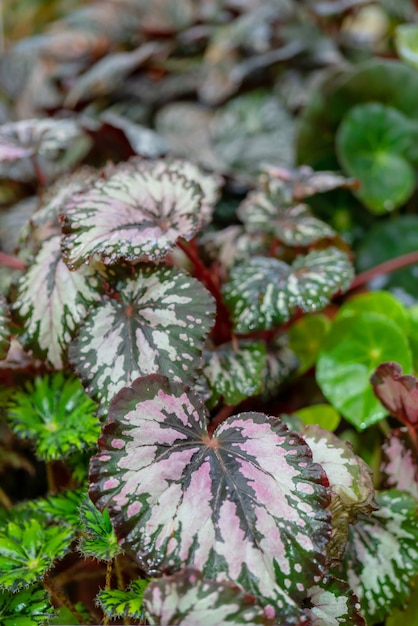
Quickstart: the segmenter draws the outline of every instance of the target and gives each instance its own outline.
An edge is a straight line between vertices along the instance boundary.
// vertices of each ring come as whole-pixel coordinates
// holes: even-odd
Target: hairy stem
[[[48,575],[49,574],[45,574],[43,581],[43,585],[50,595],[51,599],[56,601],[60,605],[65,606],[79,622],[79,624],[84,624],[86,623],[84,618],[79,612],[69,599]]]
[[[46,462],[45,466],[46,468],[46,473],[48,488],[48,493],[51,494],[56,493],[57,491],[54,475],[53,468],[53,462]]]
[[[386,274],[405,267],[418,263],[418,251],[409,253],[384,262],[376,266],[357,275],[351,284],[349,291],[352,291],[363,286],[369,282],[374,278],[381,275]]]
[[[4,490],[0,487],[0,501],[4,508],[8,510],[12,508],[13,505],[10,499]]]

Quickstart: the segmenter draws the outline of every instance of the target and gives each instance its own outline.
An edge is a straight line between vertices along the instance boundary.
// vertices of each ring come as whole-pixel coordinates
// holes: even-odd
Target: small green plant
[[[401,61],[376,61],[371,48],[362,49],[367,62],[356,64],[358,46],[347,46],[352,67],[332,68],[309,102],[304,101],[306,62],[316,65],[325,48],[338,59],[340,37],[347,36],[356,3],[340,3],[325,19],[321,2],[240,8],[233,3],[148,3],[111,1],[85,4],[40,37],[11,46],[4,58],[0,86],[24,118],[0,125],[0,198],[20,220],[12,243],[0,256],[8,272],[0,276],[1,433],[0,469],[7,477],[0,491],[0,626],[55,624],[256,624],[288,626],[400,625],[404,606],[414,616],[418,570],[418,412],[416,287],[405,274],[417,260],[414,215],[405,214],[415,194],[415,71]],[[381,238],[404,232],[387,256],[379,257]],[[274,84],[289,87],[289,98],[275,96]],[[399,17],[389,9],[380,9],[395,28]],[[275,29],[285,24],[279,49]],[[304,108],[297,133],[292,120]],[[12,80],[15,61],[23,71]],[[263,89],[253,71],[262,71]]]

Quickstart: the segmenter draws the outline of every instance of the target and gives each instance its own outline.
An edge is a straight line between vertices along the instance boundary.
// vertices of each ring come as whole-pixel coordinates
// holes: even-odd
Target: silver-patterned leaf
[[[378,494],[376,499],[380,509],[369,518],[365,517],[352,526],[344,564],[344,577],[360,600],[363,614],[368,624],[380,622],[396,607],[403,607],[410,593],[412,580],[418,573],[418,505],[416,500],[404,492],[393,490]]]
[[[285,382],[295,373],[299,365],[298,359],[293,351],[288,347],[286,337],[282,335],[274,338],[268,345],[266,364],[265,370],[262,377],[262,385],[261,398],[265,401],[269,401],[277,395]]]
[[[416,447],[410,438],[406,428],[402,428],[389,434],[382,447],[383,455],[383,460],[381,468],[384,485],[388,488],[394,488],[403,491],[405,491],[418,500],[418,463]]]
[[[218,231],[212,231],[204,232],[199,238],[199,246],[203,255],[207,257],[212,261],[218,262],[221,266],[227,270],[240,261],[247,259],[251,256],[264,254],[268,252],[269,246],[266,236],[252,233],[247,233],[241,225],[233,225]]]
[[[201,374],[206,380],[206,384],[211,391],[208,405],[213,407],[222,396],[224,404],[236,405],[246,398],[256,395],[261,391],[262,381],[262,373],[266,365],[267,354],[265,344],[260,342],[241,341],[236,347],[231,343],[224,344],[212,350],[203,350],[204,363]]]
[[[267,233],[276,237],[287,246],[307,246],[321,239],[335,237],[335,231],[323,221],[313,216],[308,206],[304,204],[294,204],[288,207],[284,204],[279,194],[267,194],[261,191],[254,191],[247,196],[238,209],[238,215],[245,225],[247,231],[257,233]]]
[[[95,255],[99,255],[106,264],[115,263],[122,259],[132,261],[161,259],[173,248],[180,237],[189,240],[197,233],[201,226],[201,213],[205,195],[200,185],[183,174],[183,167],[179,171],[163,161],[146,163],[134,159],[111,169],[88,191],[74,195],[62,212],[61,216],[63,233],[62,250],[66,262],[72,269],[88,262]]]
[[[71,272],[62,260],[60,246],[60,236],[54,236],[45,242],[29,268],[19,281],[17,296],[14,309],[24,325],[24,332],[21,338],[24,347],[29,348],[55,368],[61,369],[65,361],[69,345],[80,322],[86,313],[89,304],[99,299],[98,287],[99,281],[92,268],[87,268],[81,272]]]
[[[312,451],[313,460],[321,465],[326,473],[330,484],[331,496],[330,510],[332,514],[332,534],[327,549],[329,563],[338,563],[343,556],[348,538],[349,525],[355,522],[360,513],[370,515],[376,508],[371,470],[363,460],[354,453],[349,443],[343,441],[335,435],[317,425],[308,425],[303,429],[302,434]]]
[[[51,176],[75,163],[82,158],[91,145],[88,138],[75,119],[60,119],[46,118],[44,119],[30,119],[7,123],[0,126],[0,177],[5,178],[10,178],[22,181],[29,181],[35,179],[36,173],[32,159],[36,157],[38,165],[44,175]]]
[[[207,577],[222,581],[228,580],[240,585],[248,592],[274,605],[286,624],[299,624],[301,613],[298,603],[312,584],[319,581],[324,564],[326,544],[330,534],[329,515],[325,510],[329,502],[326,478],[321,466],[312,462],[309,448],[299,436],[289,431],[280,420],[260,413],[243,413],[229,418],[218,427],[210,439],[207,430],[208,412],[200,399],[183,385],[173,383],[164,377],[156,375],[137,379],[131,386],[120,391],[112,402],[107,423],[100,438],[101,452],[92,459],[90,474],[90,496],[100,509],[107,507],[122,546],[135,553],[142,567],[150,574],[172,571],[187,566],[196,567]]]
[[[4,296],[0,293],[0,359],[5,359],[7,355],[10,345],[10,313],[8,305]]]
[[[311,608],[305,610],[306,613],[310,620],[310,626],[366,626],[366,622],[360,614],[360,604],[357,598],[346,582],[326,575],[317,585],[315,585],[309,590],[308,597]]]
[[[230,311],[237,333],[247,333],[252,331],[270,329],[280,325],[289,320],[297,311],[312,312],[324,308],[333,296],[349,287],[354,275],[352,266],[346,254],[336,248],[332,247],[323,250],[315,250],[304,256],[298,256],[291,266],[275,258],[257,257],[244,261],[232,269],[228,280],[223,289],[226,304]]]
[[[275,610],[271,605],[263,609],[255,598],[232,583],[205,579],[202,573],[192,568],[187,568],[173,575],[152,581],[144,592],[143,606],[149,624],[154,625],[165,624],[187,626],[194,626],[201,624],[208,626],[223,626],[245,624],[252,626],[258,625],[271,626],[275,623]]]
[[[203,344],[214,321],[215,304],[213,298],[200,282],[175,268],[143,265],[137,268],[135,275],[125,280],[120,280],[115,286],[117,297],[105,297],[90,309],[70,350],[70,359],[90,395],[107,404],[120,389],[139,376],[159,372],[177,380],[192,381],[200,361]]]

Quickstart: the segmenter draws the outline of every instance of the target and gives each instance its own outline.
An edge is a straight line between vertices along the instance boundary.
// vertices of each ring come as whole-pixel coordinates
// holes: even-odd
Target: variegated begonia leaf
[[[406,426],[414,429],[418,429],[418,380],[415,376],[409,375],[402,375],[402,366],[395,362],[386,362],[379,365],[371,377],[371,382],[376,396],[393,417],[397,419]]]
[[[192,381],[200,361],[203,344],[214,321],[215,304],[212,296],[199,281],[187,275],[177,268],[162,266],[140,265],[132,277],[116,282],[115,288],[118,298],[105,297],[98,303],[91,307],[70,350],[70,360],[84,383],[88,393],[106,404],[123,387],[139,376],[159,372],[177,380]]]
[[[63,237],[62,244],[63,255],[68,266],[73,269],[89,261],[94,255],[99,255],[106,264],[115,263],[122,259],[130,261],[162,259],[172,250],[179,238],[190,240],[200,229],[202,224],[201,211],[207,210],[206,200],[213,197],[204,192],[201,185],[196,182],[196,178],[186,178],[186,166],[175,167],[163,161],[147,162],[133,159],[107,170],[88,191],[75,194],[62,210],[61,216]]]
[[[418,573],[418,505],[416,500],[408,494],[394,489],[377,495],[376,499],[380,508],[369,517],[363,516],[350,529],[350,534],[343,566],[344,577],[360,600],[362,613],[369,625],[381,622],[395,608],[404,606],[410,593],[412,580]]]
[[[294,204],[290,206],[285,206],[279,194],[266,194],[262,190],[249,193],[238,209],[238,215],[245,225],[247,231],[258,233],[267,233],[274,236],[288,246],[307,246],[321,239],[335,237],[335,231],[323,221],[313,216],[308,206],[304,204]]]
[[[269,247],[269,238],[265,235],[245,232],[243,226],[237,225],[233,225],[218,231],[209,231],[204,233],[199,239],[199,247],[202,252],[202,256],[213,262],[217,262],[224,269],[229,270],[233,265],[254,255],[262,255],[268,253]]]
[[[9,309],[8,305],[4,296],[0,294],[0,359],[5,359],[7,355],[10,345],[10,324],[11,318]]]
[[[50,601],[48,593],[41,585],[34,585],[27,589],[23,589],[15,593],[8,591],[0,591],[0,622],[2,626],[44,626],[49,623],[49,619],[54,615],[54,608]]]
[[[387,437],[382,447],[383,455],[381,470],[383,477],[383,483],[386,488],[394,488],[403,491],[405,491],[418,500],[418,465],[417,450],[415,445],[411,440],[408,432],[406,428],[402,428],[390,433]]]
[[[261,381],[261,398],[265,401],[271,400],[278,394],[283,385],[296,371],[298,367],[298,360],[294,352],[287,346],[287,337],[283,336],[276,336],[272,341],[267,343],[267,356],[265,368]]]
[[[72,375],[66,379],[61,371],[35,378],[33,383],[27,383],[24,389],[19,389],[12,395],[7,407],[12,430],[19,437],[32,440],[38,457],[46,461],[61,460],[72,453],[91,448],[96,444],[100,431],[100,424],[96,412],[96,405],[85,392],[79,380]]]
[[[214,406],[222,396],[224,404],[236,405],[246,398],[256,395],[261,391],[262,381],[262,373],[266,365],[267,356],[265,343],[261,342],[241,341],[236,347],[231,343],[225,343],[211,350],[203,350],[204,363],[201,374],[206,380],[206,384],[210,390],[210,396],[208,400],[208,406]]]
[[[116,536],[110,521],[109,513],[106,508],[101,513],[87,497],[80,507],[80,516],[82,527],[82,536],[78,544],[79,549],[85,557],[93,557],[99,560],[106,561],[110,561],[123,552],[117,542]]]
[[[205,577],[235,582],[267,603],[273,603],[287,624],[299,624],[301,612],[298,603],[310,586],[319,580],[324,566],[326,545],[330,532],[329,513],[325,510],[329,503],[326,475],[321,467],[311,461],[311,452],[302,438],[288,430],[280,420],[260,413],[243,413],[229,418],[218,427],[210,439],[207,430],[208,412],[200,399],[186,387],[158,374],[140,378],[119,392],[112,402],[107,422],[100,440],[101,452],[92,459],[90,475],[90,496],[100,510],[107,507],[121,545],[135,554],[142,568],[150,575],[190,566],[200,569]]]
[[[325,576],[320,582],[312,587],[308,591],[308,599],[310,606],[305,612],[310,620],[310,626],[366,626],[366,622],[360,613],[360,604],[358,599],[352,591],[347,583],[331,576]]]
[[[222,626],[247,624],[251,626],[256,625],[272,626],[277,623],[275,619],[275,610],[271,605],[264,608],[259,604],[255,598],[233,583],[224,581],[220,582],[204,578],[202,573],[192,568],[187,568],[173,575],[152,581],[145,591],[143,599],[144,612],[149,624],[153,625],[164,624],[187,626],[194,626],[201,623],[207,626]]]
[[[241,262],[231,270],[230,277],[223,290],[225,302],[231,313],[232,319],[237,333],[247,333],[252,331],[270,329],[280,325],[289,320],[297,311],[312,312],[324,308],[333,296],[348,289],[353,277],[353,268],[346,254],[333,246],[324,250],[315,250],[306,255],[297,257],[291,266],[275,258],[257,257]]]
[[[149,583],[149,579],[138,579],[131,582],[129,589],[125,590],[116,589],[106,590],[101,590],[97,595],[97,599],[100,606],[107,616],[113,619],[123,617],[128,617],[140,620],[143,615],[142,603],[145,590]]]
[[[11,178],[24,182],[32,180],[36,177],[36,171],[33,160],[34,158],[43,175],[49,178],[73,165],[86,154],[90,146],[90,140],[75,119],[54,119],[50,117],[42,119],[30,119],[7,123],[0,126],[0,178]]]
[[[38,356],[57,369],[61,369],[66,361],[68,348],[78,325],[86,313],[89,304],[99,299],[99,277],[92,267],[85,268],[81,271],[71,272],[61,258],[60,241],[59,235],[46,240],[28,269],[19,281],[16,301],[13,308],[23,322],[24,330],[21,340],[24,347],[33,351]]]
[[[73,531],[70,527],[48,526],[41,526],[38,520],[32,519],[17,524],[10,522],[0,530],[0,588],[13,591],[21,589],[41,580],[44,575],[52,566],[55,560],[63,557],[70,549]]]
[[[360,514],[370,515],[376,508],[371,470],[363,460],[353,452],[351,445],[330,432],[317,425],[308,425],[302,430],[302,435],[312,450],[313,460],[321,465],[325,471],[329,480],[331,495],[331,501],[329,508],[332,514],[332,532],[330,541],[327,547],[327,553],[328,559],[331,564],[339,562],[343,556],[348,537],[349,524],[353,524]]]

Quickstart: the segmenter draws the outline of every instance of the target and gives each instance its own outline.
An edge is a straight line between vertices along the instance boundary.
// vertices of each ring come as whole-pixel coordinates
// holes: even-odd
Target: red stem
[[[223,301],[219,285],[211,272],[203,263],[200,258],[194,241],[186,243],[185,241],[180,239],[177,243],[178,247],[184,252],[193,265],[195,277],[200,280],[215,298],[217,307],[217,311],[214,332],[214,338],[216,343],[223,343],[231,340],[232,334],[232,324],[230,319],[229,312]]]
[[[366,284],[374,278],[383,274],[389,273],[402,268],[418,263],[418,251],[415,251],[384,262],[376,266],[357,275],[351,284],[349,291],[352,291]]]
[[[18,257],[12,256],[0,251],[0,265],[3,265],[9,267],[13,269],[25,270],[26,268],[26,264],[20,259]]]

